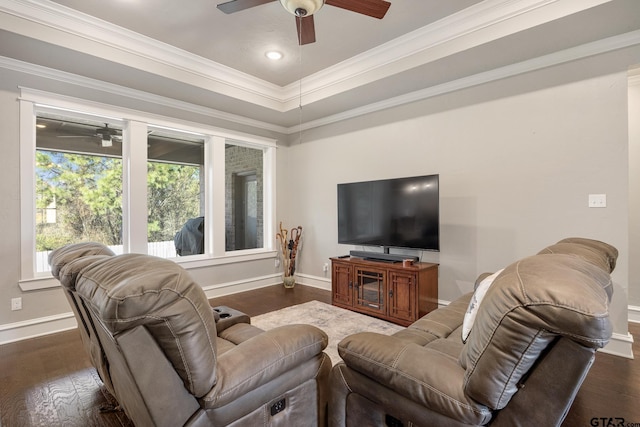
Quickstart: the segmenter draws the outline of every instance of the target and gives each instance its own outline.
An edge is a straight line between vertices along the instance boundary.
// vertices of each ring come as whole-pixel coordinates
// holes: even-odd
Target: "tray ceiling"
[[[578,49],[613,49],[611,43],[640,44],[640,3],[636,0],[393,0],[388,13],[382,21],[326,5],[315,15],[316,43],[298,47],[294,18],[276,1],[230,15],[218,11],[215,0],[189,0],[188,5],[174,0],[116,0],[108,2],[89,2],[85,0],[3,0],[0,6],[0,56],[9,59],[44,67],[72,76],[196,105],[233,120],[242,117],[246,124],[286,133],[297,131],[299,98],[302,94],[305,126],[315,126],[448,90],[488,78],[496,69],[518,72],[514,67],[536,67],[531,61],[543,59],[538,67],[572,59]],[[267,50],[278,50],[285,55],[281,61],[270,61],[264,56]]]

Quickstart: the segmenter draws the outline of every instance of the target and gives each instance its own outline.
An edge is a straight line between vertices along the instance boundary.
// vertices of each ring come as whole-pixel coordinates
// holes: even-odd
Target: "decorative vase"
[[[295,278],[294,276],[290,276],[284,275],[283,278],[283,283],[285,288],[293,288],[295,285]]]
[[[276,239],[280,246],[283,265],[283,283],[285,288],[293,288],[295,285],[295,279],[294,275],[296,258],[299,246],[299,242],[303,228],[300,226],[293,228],[290,231],[282,227],[282,222],[280,222],[280,232],[276,234]]]
[[[289,259],[285,259],[284,262],[283,279],[283,283],[285,288],[293,288],[295,285],[295,278],[293,274],[294,268],[292,268],[293,260]]]

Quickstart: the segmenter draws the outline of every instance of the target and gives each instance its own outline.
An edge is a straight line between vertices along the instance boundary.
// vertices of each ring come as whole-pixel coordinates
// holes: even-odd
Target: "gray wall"
[[[627,79],[627,66],[640,63],[640,48],[625,49],[434,98],[305,132],[303,143],[277,150],[277,217],[287,226],[303,225],[304,233],[298,273],[327,278],[321,267],[332,256],[346,253],[352,247],[337,245],[336,183],[439,172],[441,180],[442,252],[422,254],[423,261],[440,262],[440,300],[451,300],[470,289],[478,273],[495,270],[566,236],[582,236],[605,240],[621,250],[618,266],[613,276],[616,288],[612,310],[616,332],[627,333],[627,294],[639,298],[637,273],[630,271],[629,260],[630,209]],[[0,325],[67,312],[69,308],[59,289],[23,293],[19,291],[20,203],[19,179],[18,86],[25,86],[210,124],[237,129],[237,125],[214,122],[210,118],[125,100],[116,96],[0,69],[0,143],[4,152],[0,159],[1,180],[0,239]],[[272,259],[193,271],[204,286],[275,273]],[[607,193],[607,209],[587,209],[587,196],[591,193]],[[24,310],[12,312],[8,309],[11,297],[22,296]],[[261,136],[282,137],[253,129],[241,129]]]
[[[615,293],[612,311],[616,332],[627,334],[627,296],[629,280],[629,245],[627,71],[629,64],[640,63],[640,47],[590,58],[445,95],[305,132],[302,144],[292,144],[279,162],[279,179],[289,196],[279,208],[289,223],[305,226],[304,252],[300,257],[299,272],[322,277],[322,267],[329,257],[348,253],[354,247],[337,244],[336,183],[436,173],[440,176],[441,215],[441,251],[437,253],[424,252],[421,260],[440,263],[439,298],[449,301],[470,290],[477,275],[486,271],[494,271],[565,237],[580,236],[606,241],[621,250],[618,265],[614,273]],[[587,208],[587,200],[590,193],[606,193],[608,206],[604,209]]]

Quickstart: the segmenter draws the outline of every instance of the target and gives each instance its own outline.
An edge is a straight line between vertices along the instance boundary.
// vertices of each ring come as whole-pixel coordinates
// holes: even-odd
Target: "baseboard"
[[[611,339],[607,345],[603,348],[598,351],[602,351],[601,352],[630,359],[634,359],[633,351],[632,347],[634,342],[633,336],[629,333],[625,334],[613,333]]]
[[[229,282],[224,284],[202,287],[206,295],[209,299],[241,292],[257,289],[282,283],[282,273],[275,274],[236,282]],[[304,274],[295,274],[296,284],[304,285],[330,291],[331,289],[331,283],[330,278],[327,278]]]
[[[628,321],[631,322],[636,323],[640,323],[640,306],[630,306],[632,305],[628,306]]]
[[[296,283],[329,291],[331,291],[331,279],[329,278],[322,277],[303,274],[296,274]]]
[[[282,283],[282,273],[277,273],[275,274],[243,280],[214,285],[206,286],[202,287],[208,299],[256,289],[257,289]]]
[[[72,312],[68,312],[57,315],[38,318],[25,321],[2,325],[0,325],[0,345],[28,339],[77,328],[76,320]]]

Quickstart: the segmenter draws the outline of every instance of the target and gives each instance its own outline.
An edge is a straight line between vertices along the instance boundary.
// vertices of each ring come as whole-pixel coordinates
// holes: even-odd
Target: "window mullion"
[[[213,226],[208,228],[207,236],[214,256],[224,256],[225,252],[225,147],[226,139],[222,137],[211,137],[209,141],[207,154],[208,166],[208,177],[207,198],[210,208],[207,212],[207,219]]]
[[[147,124],[135,121],[128,121],[125,126],[123,132],[123,236],[124,252],[148,253],[147,236],[147,218],[148,214],[147,197]]]
[[[276,193],[276,147],[269,147],[264,150],[263,163],[264,170],[263,173],[264,179],[263,183],[264,199],[263,203],[264,215],[264,249],[274,249],[275,241],[276,205],[275,207]]]

